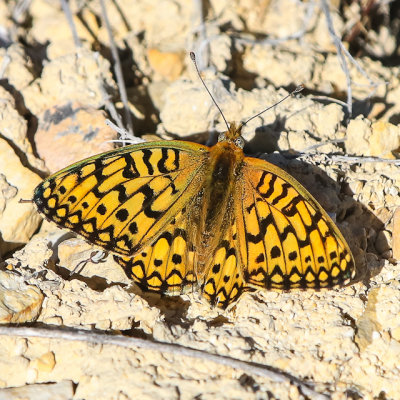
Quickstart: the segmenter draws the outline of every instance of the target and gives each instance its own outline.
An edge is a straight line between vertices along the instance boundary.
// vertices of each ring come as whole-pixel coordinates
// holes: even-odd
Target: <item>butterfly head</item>
[[[241,122],[238,126],[235,122],[233,122],[229,124],[229,128],[226,132],[220,133],[218,138],[218,142],[226,142],[231,143],[238,147],[238,148],[243,149],[244,145],[244,140],[242,136],[241,137],[241,132],[243,125]]]

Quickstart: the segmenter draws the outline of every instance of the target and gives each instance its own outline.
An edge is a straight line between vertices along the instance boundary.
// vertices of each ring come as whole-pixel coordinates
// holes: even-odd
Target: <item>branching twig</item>
[[[113,140],[109,140],[106,142],[122,143],[123,147],[127,144],[136,144],[145,142],[146,141],[138,137],[130,135],[128,131],[125,128],[116,126],[113,122],[108,119],[105,120],[106,124],[119,134],[120,139]]]
[[[125,130],[123,123],[112,101],[110,101],[110,97],[108,93],[106,91],[104,87],[101,87],[104,103],[106,108],[109,112],[114,121],[116,121],[117,124],[120,129],[124,129]]]
[[[324,96],[321,95],[317,96],[310,96],[311,99],[314,100],[328,101],[334,103],[336,103],[343,107],[347,107],[347,103],[344,102],[338,99],[327,96]]]
[[[352,63],[359,72],[362,75],[370,82],[370,86],[375,88],[380,85],[378,82],[374,82],[368,75],[360,65],[351,55],[335,32],[327,0],[321,0],[321,8],[325,16],[327,24],[328,30],[332,39],[337,50],[337,55],[339,59],[341,66],[346,78],[347,88],[347,108],[350,116],[352,113],[352,84],[354,84],[350,76],[350,73],[345,56]]]
[[[113,345],[128,348],[134,347],[182,356],[200,359],[243,371],[248,374],[256,375],[270,379],[275,382],[283,382],[290,384],[297,385],[303,394],[313,399],[320,400],[326,400],[331,397],[317,392],[299,379],[269,366],[250,363],[225,356],[207,353],[207,352],[169,343],[158,342],[137,338],[95,333],[82,330],[73,330],[37,328],[27,327],[10,327],[0,326],[0,335],[24,337],[28,338],[33,337],[61,340],[80,341],[96,344],[109,345]]]
[[[357,156],[337,155],[333,155],[329,156],[328,154],[328,156],[332,161],[337,162],[354,164],[361,163],[361,164],[366,163],[379,163],[383,162],[389,164],[400,165],[400,160],[396,159],[389,159],[377,157],[366,157],[362,156],[358,157]]]
[[[350,116],[352,113],[352,93],[350,72],[345,58],[343,54],[343,50],[344,46],[339,37],[336,35],[330,13],[329,6],[326,0],[321,0],[321,7],[326,19],[328,29],[337,51],[337,55],[343,71],[345,75],[347,86],[347,108]]]
[[[133,127],[133,123],[129,107],[127,94],[125,84],[123,77],[121,64],[117,48],[115,44],[110,25],[104,0],[100,0],[102,15],[108,35],[109,35],[110,47],[114,62],[114,68],[121,98],[124,106],[125,116],[127,124],[128,130],[130,134],[134,135]]]
[[[320,6],[325,17],[329,33],[337,50],[337,54],[342,69],[345,75],[347,90],[347,98],[346,103],[342,103],[347,109],[350,116],[352,113],[352,85],[358,85],[351,78],[347,62],[347,59],[353,64],[359,73],[369,81],[369,86],[376,88],[381,84],[372,80],[358,62],[353,58],[349,52],[344,46],[340,38],[336,35],[333,24],[327,0],[320,0]],[[261,41],[247,38],[241,38],[235,39],[238,43],[251,44],[259,43],[260,44],[276,45],[294,39],[300,40],[309,28],[310,22],[314,14],[315,5],[315,1],[310,1],[308,3],[304,18],[302,28],[295,33],[279,38],[268,38]]]
[[[400,159],[389,159],[378,157],[355,156],[343,155],[330,154],[322,153],[324,154],[318,153],[319,154],[305,152],[310,149],[306,149],[297,153],[301,154],[296,158],[300,160],[312,158],[316,156],[318,157],[322,156],[325,157],[331,161],[334,162],[353,164],[376,163],[385,163],[389,164],[400,165]],[[330,143],[328,141],[320,144],[323,145]],[[342,141],[342,139],[339,140]]]

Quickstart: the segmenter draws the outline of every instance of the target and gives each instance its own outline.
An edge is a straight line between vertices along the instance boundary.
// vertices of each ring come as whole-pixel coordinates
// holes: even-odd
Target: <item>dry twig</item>
[[[130,112],[127,93],[123,76],[121,64],[118,52],[112,33],[111,27],[109,21],[105,4],[104,0],[100,0],[101,7],[102,13],[102,17],[107,31],[109,36],[110,47],[114,62],[114,69],[120,94],[124,107],[126,121],[127,125],[127,129],[132,136],[134,136],[133,125],[132,117]]]
[[[75,46],[78,48],[82,47],[82,44],[80,40],[76,29],[69,3],[67,0],[61,0],[61,4],[72,34]]]
[[[327,0],[320,0],[321,4],[321,8],[325,16],[327,24],[328,30],[336,48],[339,61],[346,78],[347,88],[347,108],[349,115],[352,115],[352,84],[353,84],[347,62],[345,56],[349,60],[364,77],[370,82],[370,86],[376,89],[379,83],[373,81],[369,78],[367,74],[360,65],[351,55],[345,47],[342,42],[340,38],[336,35],[330,13],[329,6]]]

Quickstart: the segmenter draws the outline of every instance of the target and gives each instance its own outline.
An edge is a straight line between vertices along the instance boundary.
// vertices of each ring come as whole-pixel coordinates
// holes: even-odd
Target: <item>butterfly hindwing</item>
[[[141,252],[133,257],[128,257],[114,256],[114,258],[123,268],[128,277],[134,280],[142,290],[174,295],[181,294],[188,288],[192,287],[196,283],[193,259],[194,257],[192,239],[190,233],[190,219],[185,208],[166,226],[161,234],[151,245],[142,248]]]
[[[163,228],[173,219],[201,187],[202,168],[209,151],[207,147],[197,144],[173,141],[163,141],[130,146],[105,153],[89,158],[71,166],[51,176],[35,189],[34,198],[37,208],[50,220],[81,235],[91,242],[117,254],[131,256],[136,254],[162,232]]]
[[[294,288],[321,288],[347,283],[355,274],[354,261],[345,239],[327,214],[311,195],[292,177],[277,167],[262,160],[246,158],[247,165],[243,168],[242,193],[241,201],[236,203],[236,210],[243,274],[246,283],[251,287],[273,288],[287,290]]]
[[[237,229],[235,219],[230,209],[225,212],[224,224],[222,224],[223,233],[220,241],[217,245],[215,250],[205,270],[206,272],[203,279],[202,288],[203,296],[207,298],[212,304],[224,308],[239,298],[244,288],[244,283],[241,269],[239,268],[240,264],[240,259],[238,250],[237,233]]]

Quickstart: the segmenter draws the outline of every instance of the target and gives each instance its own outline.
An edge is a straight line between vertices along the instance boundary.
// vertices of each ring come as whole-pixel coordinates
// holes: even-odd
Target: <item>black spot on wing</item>
[[[275,258],[277,258],[281,256],[281,249],[277,246],[273,246],[271,250],[270,255],[272,259]]]
[[[121,222],[122,222],[126,221],[129,216],[129,212],[126,209],[122,208],[118,210],[115,215],[117,219]]]
[[[105,205],[104,204],[100,204],[97,208],[97,212],[101,215],[105,215],[105,214],[107,211],[107,209]]]
[[[182,262],[182,256],[178,254],[173,254],[172,258],[172,262],[175,264],[181,264]]]

